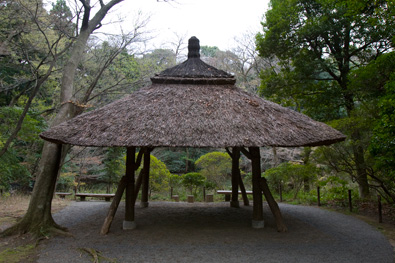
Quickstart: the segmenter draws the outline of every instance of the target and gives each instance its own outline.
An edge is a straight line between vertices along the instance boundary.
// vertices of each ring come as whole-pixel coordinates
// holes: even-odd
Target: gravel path
[[[73,202],[67,207],[55,215],[55,219],[60,225],[68,227],[74,237],[57,237],[45,242],[41,246],[41,253],[38,263],[73,262],[92,262],[91,257],[85,252],[81,252],[80,248],[92,248],[116,262],[238,262],[375,262],[394,262],[393,249],[385,237],[369,225],[353,217],[312,207],[279,204],[289,231],[288,233],[277,233],[273,218],[268,207],[264,207],[265,228],[257,230],[251,228],[252,207],[230,208],[228,203],[198,203],[150,202],[149,208],[136,208],[136,217],[137,229],[127,231],[121,230],[124,211],[122,202],[108,235],[102,237],[99,232],[109,206],[108,202],[89,201],[87,202]]]

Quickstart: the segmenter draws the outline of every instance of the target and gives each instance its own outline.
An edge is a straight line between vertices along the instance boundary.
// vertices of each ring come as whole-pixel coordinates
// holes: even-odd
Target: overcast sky
[[[121,25],[126,31],[138,12],[150,17],[147,29],[151,31],[156,37],[151,44],[157,48],[161,47],[160,44],[175,38],[174,32],[180,35],[186,35],[186,39],[192,36],[199,37],[201,45],[216,46],[223,50],[230,49],[233,45],[233,39],[247,31],[251,31],[258,32],[261,28],[260,24],[263,15],[268,8],[268,0],[178,0],[166,2],[159,2],[156,0],[125,0],[120,4],[111,12],[109,17],[113,20],[118,16],[121,15],[127,20]]]

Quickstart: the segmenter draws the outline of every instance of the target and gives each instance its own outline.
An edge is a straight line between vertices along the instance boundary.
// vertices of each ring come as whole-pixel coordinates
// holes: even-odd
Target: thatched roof
[[[83,114],[43,132],[40,136],[44,139],[52,142],[85,146],[123,146],[212,147],[293,146],[314,146],[331,144],[345,139],[343,134],[325,124],[313,120],[307,116],[250,94],[227,82],[234,81],[233,76],[216,69],[200,61],[199,57],[193,56],[182,64],[158,74],[153,80],[153,84],[106,106]]]
[[[151,78],[152,83],[159,84],[201,84],[205,85],[212,84],[218,85],[225,84],[235,84],[236,80],[233,75],[229,74],[226,72],[215,68],[207,64],[200,59],[200,55],[199,51],[200,49],[199,40],[195,37],[189,38],[188,52],[188,59],[184,62],[174,67],[165,70]]]

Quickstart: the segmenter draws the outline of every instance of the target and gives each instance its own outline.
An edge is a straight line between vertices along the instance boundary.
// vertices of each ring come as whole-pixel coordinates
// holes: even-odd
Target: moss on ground
[[[23,245],[13,248],[7,248],[4,250],[0,252],[0,263],[9,263],[28,262],[35,262],[35,256],[31,257],[32,255],[36,255],[36,248],[35,244],[25,244],[27,245]]]

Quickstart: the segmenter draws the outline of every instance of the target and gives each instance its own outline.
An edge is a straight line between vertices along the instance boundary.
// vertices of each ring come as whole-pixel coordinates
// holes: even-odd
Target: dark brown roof
[[[188,59],[184,62],[171,68],[165,70],[151,78],[151,82],[158,84],[235,84],[236,80],[233,75],[229,74],[226,72],[215,68],[207,64],[200,59],[200,55],[199,50],[200,48],[199,41],[196,37],[192,37],[189,40],[188,50],[189,48]]]
[[[87,146],[166,146],[170,147],[183,146],[188,147],[283,146],[312,146],[325,145],[344,140],[346,136],[325,124],[313,120],[307,116],[245,92],[231,84],[216,84],[209,81],[233,79],[215,70],[212,76],[207,75],[207,67],[200,70],[183,69],[180,65],[176,69],[159,74],[157,78],[162,78],[162,82],[158,81],[120,100],[114,102],[104,107],[83,114],[44,132],[39,136],[51,142]],[[198,80],[205,83],[194,82],[190,83],[176,82],[174,84],[164,81],[168,79],[179,79]],[[191,65],[190,60],[201,60],[193,56],[181,65]],[[184,78],[179,72],[186,72]],[[199,62],[192,62],[199,65],[204,65]]]

